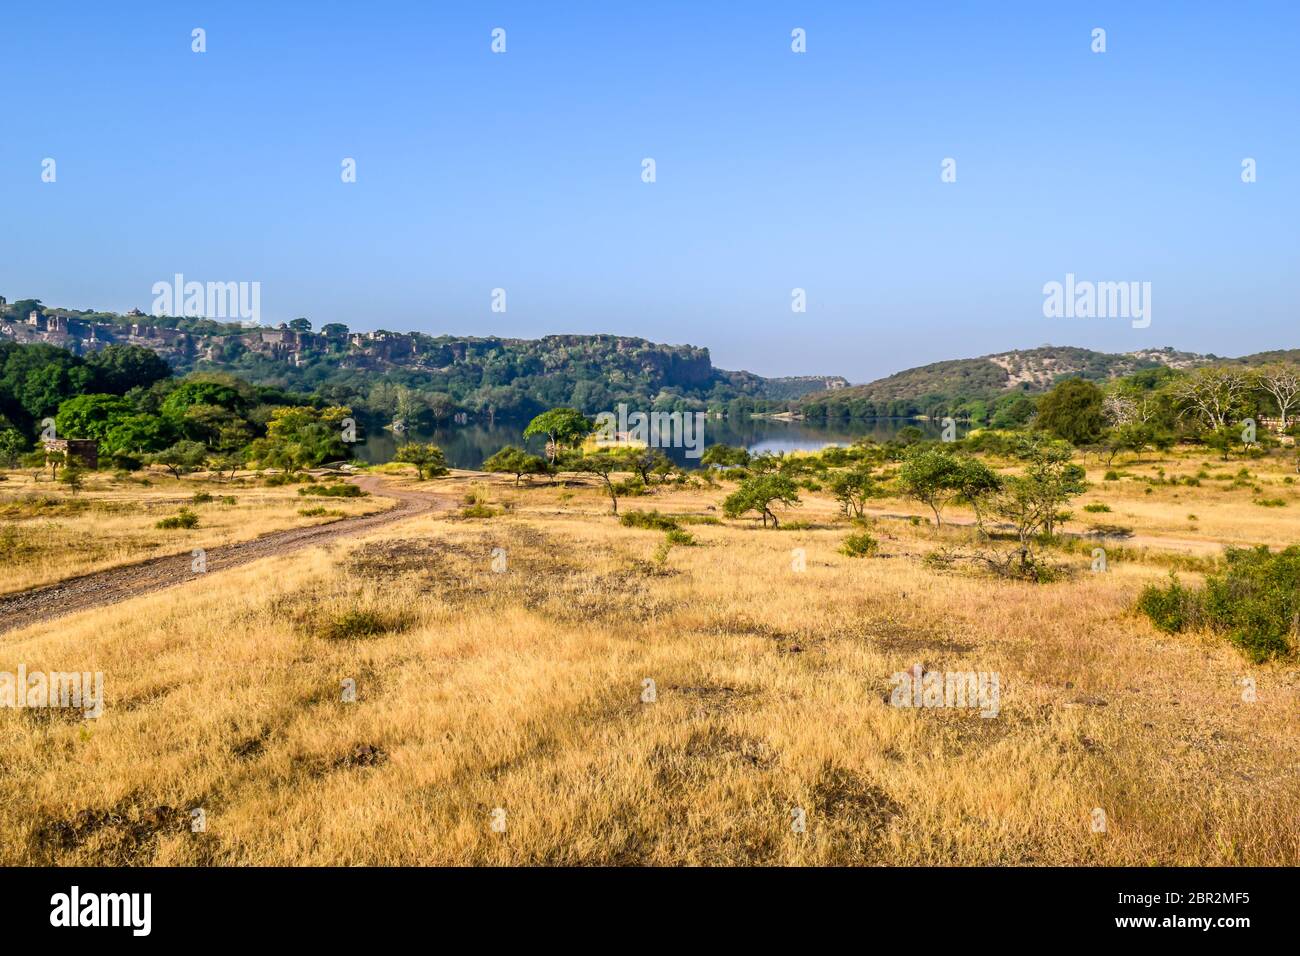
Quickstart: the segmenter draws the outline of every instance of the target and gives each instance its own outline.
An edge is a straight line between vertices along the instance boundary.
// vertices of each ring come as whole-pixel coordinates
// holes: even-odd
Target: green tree
[[[61,404],[55,420],[56,433],[61,437],[96,440],[102,442],[112,429],[134,413],[131,403],[119,396],[104,394],[89,394],[68,399]]]
[[[601,451],[590,454],[574,456],[563,461],[562,467],[571,471],[596,475],[600,478],[611,501],[611,510],[614,515],[618,515],[618,488],[611,478],[614,473],[626,470],[628,466],[625,458],[606,451]]]
[[[769,517],[775,527],[779,527],[779,520],[771,508],[775,503],[792,508],[800,503],[797,487],[789,477],[774,473],[751,475],[743,480],[738,488],[723,501],[724,512],[727,517],[736,518],[750,512],[758,512],[766,529]]]
[[[515,446],[505,446],[483,462],[483,470],[493,473],[514,474],[516,487],[520,482],[521,477],[525,475],[546,474],[550,467],[542,457],[530,454]]]
[[[1092,382],[1081,378],[1072,378],[1062,381],[1040,399],[1038,405],[1037,427],[1077,446],[1089,444],[1098,440],[1103,433],[1105,426],[1103,407],[1104,396],[1100,388]]]
[[[324,462],[349,458],[351,453],[350,446],[344,440],[344,424],[353,414],[347,406],[328,406],[320,409],[309,406],[283,406],[272,409],[265,436],[249,444],[248,455],[262,467],[282,468],[292,472],[316,466]]]
[[[1057,521],[1069,517],[1060,510],[1063,505],[1086,490],[1085,470],[1071,461],[1074,452],[1066,443],[1036,439],[1027,441],[1022,445],[1019,456],[1025,464],[1021,473],[1006,478],[994,505],[994,513],[1015,525],[1020,546],[1019,551],[1022,568],[1033,562],[1032,543],[1040,535],[1052,536]]]
[[[878,481],[869,465],[860,465],[849,470],[833,474],[826,485],[840,505],[845,517],[861,519],[864,515],[865,504],[868,499],[879,494]]]
[[[136,345],[110,345],[101,351],[89,354],[86,359],[86,365],[93,372],[95,390],[115,394],[125,394],[133,388],[148,388],[156,382],[170,378],[172,373],[166,361],[152,350]]]
[[[967,477],[962,458],[947,448],[931,444],[912,445],[905,454],[898,472],[898,484],[905,495],[929,507],[933,512],[937,528],[942,526],[942,511],[950,501],[963,494],[963,483]]]
[[[580,412],[570,407],[560,407],[551,409],[534,417],[523,432],[525,438],[541,435],[546,436],[549,444],[548,450],[551,462],[555,461],[560,449],[567,445],[579,443],[592,432],[592,423]]]
[[[147,456],[146,461],[150,464],[162,465],[175,477],[179,479],[184,474],[203,466],[207,456],[207,449],[202,443],[186,440],[182,440],[159,452]]]
[[[653,484],[655,478],[666,480],[673,470],[674,466],[672,461],[660,449],[647,447],[636,451],[628,456],[628,464],[640,478],[643,484],[648,486]]]
[[[11,469],[15,468],[26,447],[27,443],[21,432],[14,428],[6,428],[0,431],[0,462],[7,468]]]
[[[162,450],[174,442],[177,436],[175,427],[170,421],[156,415],[137,414],[118,420],[106,433],[101,445],[102,452],[110,456],[146,454]]]
[[[427,477],[440,477],[448,474],[444,452],[436,444],[428,443],[407,442],[397,447],[394,460],[415,465],[417,469],[417,479],[423,481]]]
[[[70,462],[64,469],[58,480],[65,485],[74,496],[81,490],[84,484],[84,471],[79,465],[74,462]]]
[[[751,457],[749,452],[745,449],[722,444],[716,444],[708,447],[704,452],[700,460],[703,466],[723,467],[736,466],[743,467],[748,465]]]

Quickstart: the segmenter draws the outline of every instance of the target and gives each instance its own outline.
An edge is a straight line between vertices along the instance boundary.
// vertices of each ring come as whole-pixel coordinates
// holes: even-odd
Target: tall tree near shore
[[[537,435],[545,435],[548,441],[548,457],[553,464],[563,446],[579,442],[590,434],[593,426],[590,420],[580,412],[567,406],[551,409],[534,417],[523,432],[525,439]]]

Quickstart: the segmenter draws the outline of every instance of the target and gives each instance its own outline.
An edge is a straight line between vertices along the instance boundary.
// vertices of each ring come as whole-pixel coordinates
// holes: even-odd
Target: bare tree
[[[1274,363],[1260,369],[1257,374],[1258,386],[1272,396],[1278,407],[1280,415],[1280,430],[1286,431],[1289,411],[1300,404],[1300,368],[1290,363]]]
[[[1182,408],[1182,414],[1191,413],[1199,417],[1209,430],[1213,431],[1225,428],[1238,410],[1241,400],[1249,388],[1249,378],[1243,370],[1224,367],[1210,367],[1199,369],[1176,385],[1174,393]]]
[[[1135,421],[1137,416],[1137,404],[1132,398],[1112,392],[1103,398],[1103,413],[1110,424],[1114,426],[1121,426],[1129,424]]]

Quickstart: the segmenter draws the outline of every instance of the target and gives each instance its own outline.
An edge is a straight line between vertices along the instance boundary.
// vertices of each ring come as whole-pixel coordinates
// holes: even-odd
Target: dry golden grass
[[[1108,574],[1089,574],[1084,556],[1061,556],[1080,572],[1044,586],[929,570],[920,556],[968,533],[880,519],[881,557],[842,557],[833,502],[814,495],[793,516],[823,528],[762,532],[746,522],[690,526],[699,543],[655,560],[663,534],[618,526],[595,486],[514,488],[509,480],[458,477],[424,486],[480,495],[507,513],[487,521],[428,514],[363,537],[206,577],[195,583],[9,634],[0,645],[0,669],[103,670],[107,708],[96,722],[60,712],[0,711],[0,863],[281,864],[1295,864],[1300,861],[1300,741],[1295,662],[1253,666],[1218,638],[1164,636],[1130,611],[1139,586],[1166,573],[1157,565],[1117,560]],[[890,675],[915,663],[943,671],[999,672],[1001,714],[888,707]],[[1243,492],[1164,487],[1132,497],[1101,484],[1082,501],[1106,499],[1116,513],[1082,516],[1184,534],[1177,513],[1197,512],[1204,535],[1219,504],[1248,509]],[[677,490],[621,501],[621,508],[715,515],[724,490]],[[1267,510],[1261,541],[1295,541],[1297,510]],[[207,832],[190,833],[188,810],[205,808]],[[1108,832],[1090,832],[1093,808],[1106,810]],[[1255,679],[1259,699],[1245,703],[1239,679]],[[792,570],[791,549],[806,549],[806,571]],[[506,573],[492,571],[494,548],[506,549]],[[792,832],[794,809],[806,811],[807,833]],[[340,683],[355,680],[356,702],[341,701]],[[657,701],[642,702],[644,679],[655,681]],[[504,833],[491,828],[495,808],[506,810]],[[1152,498],[1166,510],[1144,515]]]
[[[87,475],[85,488],[74,496],[64,485],[48,481],[32,482],[29,475],[11,471],[0,485],[0,593],[11,593],[124,564],[247,540],[274,531],[337,520],[337,516],[302,516],[299,510],[319,507],[351,517],[383,509],[390,503],[373,498],[320,498],[297,495],[297,486],[263,487],[248,478],[233,483],[191,476],[180,480],[156,473],[149,476],[147,486],[136,480],[117,479],[103,472]],[[156,528],[157,521],[177,513],[183,507],[198,513],[200,524],[195,530]],[[215,501],[193,504],[193,496],[206,491]],[[224,496],[235,496],[235,504],[221,503]]]

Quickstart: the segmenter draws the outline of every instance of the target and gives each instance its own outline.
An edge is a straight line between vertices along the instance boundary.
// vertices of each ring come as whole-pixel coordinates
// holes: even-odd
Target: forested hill
[[[207,371],[231,373],[258,385],[319,394],[337,402],[394,412],[400,390],[414,392],[416,404],[431,407],[438,416],[460,411],[483,417],[525,418],[551,406],[569,405],[591,414],[624,402],[643,408],[717,409],[737,404],[763,409],[824,389],[848,385],[838,376],[772,378],[714,367],[707,347],[657,344],[641,338],[615,335],[554,335],[535,340],[489,337],[435,336],[385,331],[355,332],[335,322],[314,330],[309,320],[299,319],[272,329],[195,319],[45,308],[37,299],[7,304],[0,299],[0,342],[51,344],[81,356],[115,345],[138,345],[160,354],[176,372]]]

